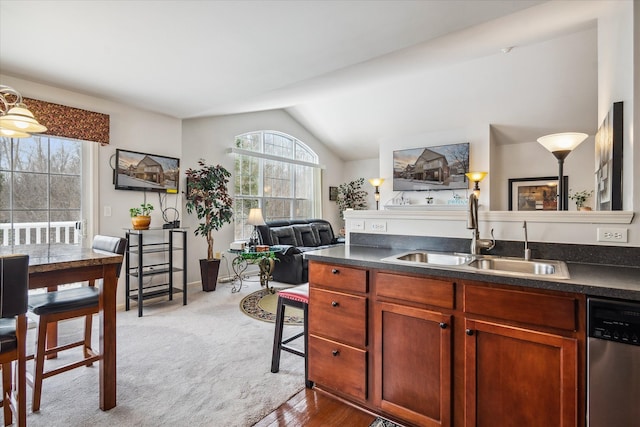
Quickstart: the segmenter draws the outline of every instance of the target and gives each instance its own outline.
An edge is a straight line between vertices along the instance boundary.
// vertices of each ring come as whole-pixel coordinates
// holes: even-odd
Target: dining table
[[[101,359],[99,366],[99,406],[104,412],[116,406],[116,307],[117,273],[124,256],[77,245],[61,244],[35,244],[28,245],[0,246],[0,255],[21,254],[29,255],[29,289],[45,288],[49,291],[56,290],[59,285],[95,280],[99,290],[99,348]],[[47,332],[48,348],[54,347],[57,343],[57,328],[50,328]]]

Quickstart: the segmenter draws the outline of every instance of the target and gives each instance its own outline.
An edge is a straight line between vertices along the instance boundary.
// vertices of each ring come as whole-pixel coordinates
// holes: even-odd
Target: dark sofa
[[[276,255],[278,259],[273,272],[273,280],[280,282],[294,284],[304,283],[308,281],[308,271],[307,260],[303,257],[304,252],[325,248],[345,243],[343,238],[336,238],[331,225],[328,221],[321,219],[297,219],[293,220],[280,220],[266,221],[266,225],[257,226],[260,244],[272,246],[281,246],[284,251]]]

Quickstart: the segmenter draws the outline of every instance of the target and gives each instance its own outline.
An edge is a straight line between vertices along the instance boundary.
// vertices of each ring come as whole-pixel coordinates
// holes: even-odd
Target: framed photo
[[[596,169],[595,173],[596,189],[596,209],[601,211],[622,210],[622,177],[623,123],[622,119],[623,109],[623,102],[615,102],[596,133],[595,142],[595,157]]]
[[[456,144],[399,150],[393,152],[393,191],[416,191],[439,190],[468,189],[468,181],[464,173],[469,172],[469,142]]]
[[[329,189],[329,200],[332,201],[337,201],[338,189],[338,187],[334,187],[330,186]]]
[[[513,211],[552,211],[557,210],[558,205],[557,200],[558,177],[533,177],[531,178],[516,178],[508,180],[508,198],[508,210]],[[563,176],[563,183],[564,188],[568,188],[568,176]],[[564,196],[564,203],[568,204],[568,192]]]

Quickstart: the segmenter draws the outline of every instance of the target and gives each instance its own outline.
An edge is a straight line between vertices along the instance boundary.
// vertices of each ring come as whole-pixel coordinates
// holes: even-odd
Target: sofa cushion
[[[319,238],[310,225],[303,225],[297,224],[292,226],[296,237],[296,239],[299,245],[305,247],[314,247],[320,244]]]
[[[313,222],[311,226],[315,233],[320,245],[329,245],[334,243],[334,236],[331,225],[327,223]]]
[[[282,227],[272,227],[270,231],[271,233],[271,240],[274,245],[287,245],[298,246],[298,242],[295,235],[293,228],[290,226],[286,226]]]

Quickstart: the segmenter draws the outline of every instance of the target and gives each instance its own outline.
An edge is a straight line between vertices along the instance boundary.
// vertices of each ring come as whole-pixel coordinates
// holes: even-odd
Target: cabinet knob
[[[337,269],[332,269],[332,274],[339,274],[339,270]]]
[[[466,329],[466,331],[465,331],[467,335],[472,336],[474,333],[475,332],[471,329]]]
[[[339,355],[340,354],[339,350],[333,350],[332,353],[333,356],[335,357]]]
[[[332,307],[338,307],[339,305],[340,304],[336,301],[332,301],[331,303]]]
[[[443,322],[442,321],[439,325],[441,329],[445,329],[447,328],[447,324]]]

